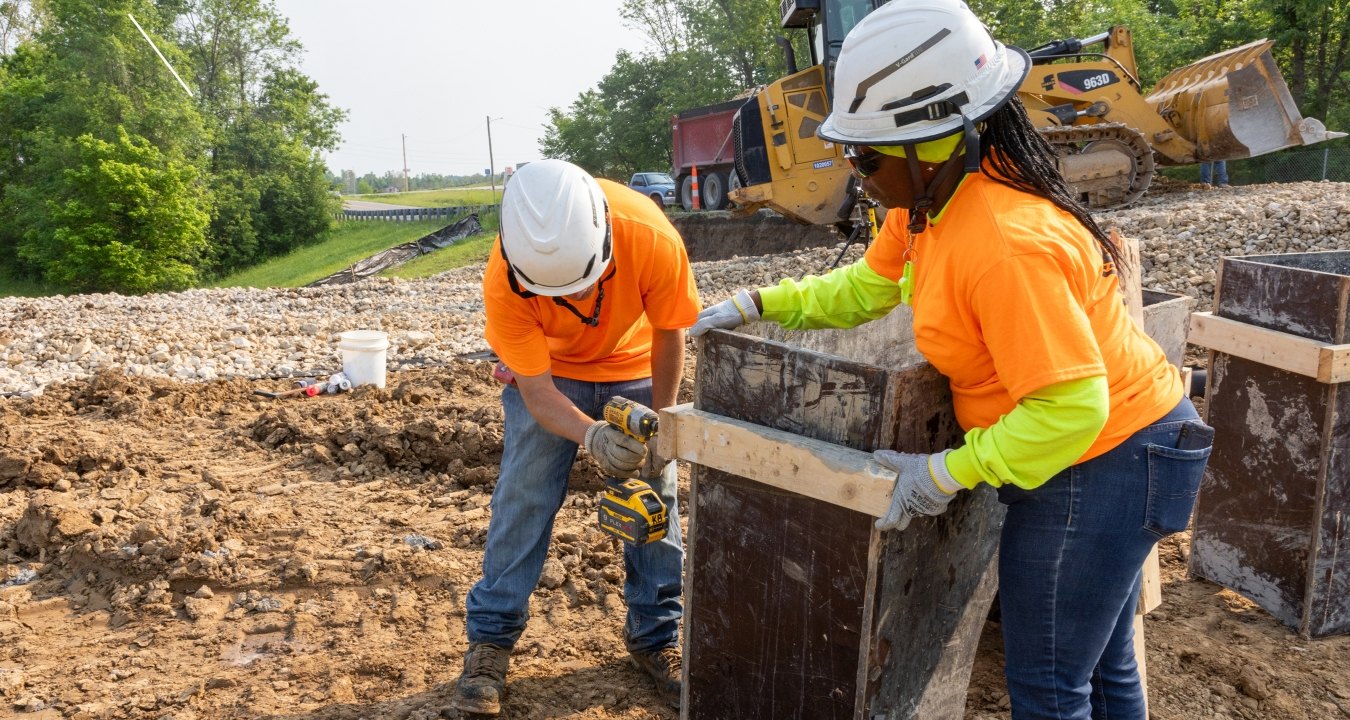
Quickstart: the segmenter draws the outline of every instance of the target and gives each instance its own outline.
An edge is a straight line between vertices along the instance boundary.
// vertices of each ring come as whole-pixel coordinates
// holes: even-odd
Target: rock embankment
[[[100,370],[119,369],[131,376],[165,377],[189,381],[231,377],[264,378],[327,374],[341,368],[335,346],[338,332],[363,327],[390,332],[390,367],[445,363],[456,355],[484,349],[479,265],[416,281],[380,279],[334,288],[260,290],[228,288],[140,296],[96,295],[0,299],[0,393],[30,393],[52,382],[85,378]],[[1196,297],[1198,310],[1209,309],[1221,256],[1350,249],[1350,183],[1298,183],[1213,189],[1200,186],[1163,187],[1132,208],[1099,214],[1101,223],[1142,240],[1145,287]],[[694,263],[704,303],[720,301],[737,288],[767,285],[782,277],[824,272],[839,253],[838,247],[816,247],[795,252]]]

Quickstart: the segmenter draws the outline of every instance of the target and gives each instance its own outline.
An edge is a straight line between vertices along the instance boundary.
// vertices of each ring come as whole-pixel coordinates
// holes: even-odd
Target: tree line
[[[404,177],[401,172],[387,171],[381,176],[369,171],[359,176],[350,170],[345,170],[339,175],[329,175],[328,179],[332,187],[345,194],[369,194],[404,190]],[[492,180],[500,186],[504,180],[504,173],[496,173],[492,179],[485,174],[463,175],[450,175],[438,173],[421,173],[407,177],[407,191],[434,190],[481,185],[488,186]]]
[[[301,47],[269,0],[5,0],[0,3],[0,264],[12,275],[39,279],[65,290],[134,293],[183,289],[314,241],[329,229],[337,206],[321,154],[339,144],[338,126],[345,116],[298,67]],[[181,86],[140,33],[133,16],[185,83]]]
[[[623,18],[647,36],[649,50],[641,53],[621,52],[597,86],[580,94],[567,108],[552,108],[541,148],[545,156],[571,160],[595,174],[625,180],[632,172],[671,168],[670,117],[683,110],[723,102],[786,74],[786,61],[777,39],[787,33],[779,27],[778,0],[623,0]],[[965,0],[1002,42],[1028,49],[1059,39],[1090,37],[1119,24],[1131,28],[1142,81],[1146,89],[1170,71],[1207,56],[1265,37],[1275,41],[1274,55],[1302,114],[1324,120],[1331,130],[1350,131],[1350,4],[1325,0],[1071,0]],[[811,56],[802,30],[786,38],[803,67]],[[856,6],[871,5],[871,0],[857,0]]]

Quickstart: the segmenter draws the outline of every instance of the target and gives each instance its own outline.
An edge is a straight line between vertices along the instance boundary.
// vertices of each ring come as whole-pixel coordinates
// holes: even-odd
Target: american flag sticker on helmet
[[[979,57],[975,59],[974,63],[977,70],[981,68],[986,64],[987,60],[986,55],[982,53]]]

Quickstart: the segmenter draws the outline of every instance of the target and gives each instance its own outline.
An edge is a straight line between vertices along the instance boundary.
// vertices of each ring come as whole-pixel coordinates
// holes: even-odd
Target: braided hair
[[[996,174],[986,173],[996,181],[1022,191],[1042,196],[1072,215],[1095,237],[1103,252],[1114,264],[1118,272],[1124,272],[1121,251],[1096,222],[1085,206],[1076,199],[1054,161],[1055,152],[1033,125],[1020,99],[1015,96],[985,120],[980,139],[980,155],[988,160]]]

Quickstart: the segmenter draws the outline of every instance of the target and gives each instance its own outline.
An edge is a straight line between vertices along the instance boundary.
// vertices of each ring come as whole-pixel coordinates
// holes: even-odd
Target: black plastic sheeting
[[[417,257],[448,246],[482,231],[478,215],[474,213],[460,219],[447,227],[414,241],[396,246],[364,259],[338,272],[309,284],[305,287],[313,287],[346,284],[377,274],[383,270],[401,265]]]

